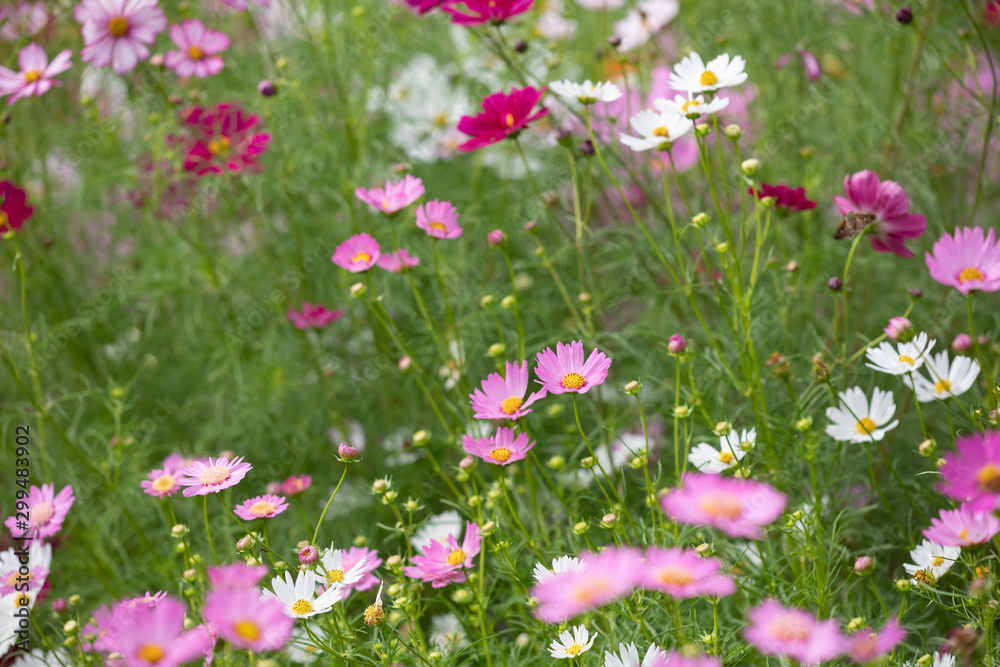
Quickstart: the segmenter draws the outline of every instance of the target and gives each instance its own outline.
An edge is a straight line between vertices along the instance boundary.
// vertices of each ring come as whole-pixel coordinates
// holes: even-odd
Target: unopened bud
[[[359,451],[354,447],[341,442],[338,448],[338,456],[342,462],[349,463],[359,460]]]
[[[840,292],[843,288],[843,280],[837,276],[833,276],[828,280],[827,285],[828,289],[835,292]]]
[[[929,457],[933,456],[936,450],[936,443],[932,440],[928,439],[921,442],[918,446],[918,451],[921,456],[930,458]]]
[[[741,164],[741,172],[747,176],[754,176],[759,172],[760,166],[760,161],[752,157],[751,159],[745,160]]]
[[[602,527],[607,528],[613,528],[618,525],[619,521],[619,517],[613,513],[608,513],[602,517],[601,521]]]
[[[475,459],[470,455],[463,457],[459,463],[459,468],[463,470],[468,470],[474,467],[475,463]]]
[[[712,550],[711,546],[707,543],[701,543],[695,547],[695,552],[700,556],[704,557],[709,556]]]
[[[696,135],[700,137],[704,137],[708,135],[710,131],[710,126],[704,123],[700,123],[695,126],[695,131]]]
[[[483,536],[488,536],[496,532],[497,528],[496,522],[491,521],[487,521],[481,528],[481,532]]]
[[[871,557],[865,556],[861,556],[855,561],[854,568],[855,572],[860,575],[866,575],[871,574],[875,567],[875,562]]]
[[[574,533],[578,535],[582,535],[588,531],[589,527],[588,523],[584,521],[580,521],[575,524],[573,528]]]
[[[909,579],[899,579],[895,581],[895,586],[898,591],[905,592],[911,590],[912,585]]]
[[[737,141],[741,138],[742,130],[740,126],[736,124],[730,124],[724,130],[725,134],[729,139],[733,141]]]
[[[698,228],[703,228],[709,222],[709,217],[705,212],[701,212],[692,217],[692,225]]]
[[[623,388],[624,393],[631,396],[638,394],[641,389],[641,384],[637,381],[634,380],[627,383]]]
[[[952,347],[953,351],[959,354],[964,354],[970,351],[973,345],[972,337],[962,332],[955,337],[952,343]]]
[[[565,465],[565,458],[559,455],[555,455],[550,458],[547,462],[547,467],[553,470],[557,471],[562,469]]]
[[[488,355],[491,357],[500,357],[504,355],[506,351],[506,348],[504,344],[499,342],[491,345],[488,349]]]
[[[277,94],[277,90],[275,85],[272,81],[265,79],[260,81],[257,88],[259,94],[265,97],[271,97]]]
[[[887,326],[883,330],[890,340],[895,342],[906,343],[911,341],[914,337],[916,332],[912,323],[906,317],[891,317]]]
[[[501,230],[497,229],[488,233],[488,238],[487,236],[488,244],[492,247],[497,247],[503,244],[506,238],[504,232]]]
[[[372,485],[372,489],[374,493],[379,494],[383,494],[388,490],[390,486],[390,482],[385,478],[381,478],[375,480]]]
[[[596,459],[592,456],[588,456],[580,459],[580,466],[585,469],[590,469],[594,467],[597,463]]]
[[[71,620],[66,622],[63,629],[65,634],[70,635],[74,634],[80,629],[78,624],[75,620]]]
[[[486,308],[493,308],[496,304],[496,298],[492,295],[486,295],[481,298],[480,303],[481,307]]]
[[[686,341],[682,335],[675,333],[670,336],[668,343],[668,351],[673,355],[678,355],[682,354],[686,351],[687,347]]]
[[[853,617],[849,622],[847,627],[848,631],[853,633],[858,631],[866,627],[866,620],[862,617]]]
[[[691,410],[688,406],[684,405],[679,405],[674,408],[673,413],[676,418],[683,419],[689,417],[691,414]]]
[[[798,431],[802,432],[807,431],[811,428],[813,424],[813,420],[811,416],[806,417],[802,418],[797,421],[795,427]]]
[[[318,548],[312,545],[308,545],[300,549],[298,555],[299,561],[304,565],[311,565],[317,562],[319,555]]]
[[[714,429],[716,434],[720,436],[725,436],[732,430],[732,426],[729,422],[725,421],[720,421],[715,425]]]
[[[251,536],[247,535],[238,540],[236,546],[238,551],[241,552],[245,551],[251,548],[253,544],[253,539]]]
[[[428,431],[421,429],[414,433],[412,440],[414,446],[419,447],[423,447],[427,445],[430,441],[431,437]]]
[[[350,293],[353,298],[358,298],[362,297],[366,293],[367,289],[366,285],[362,282],[358,282],[351,285],[350,289]]]
[[[514,306],[516,301],[514,296],[510,295],[504,297],[501,301],[501,307],[505,309],[510,309]]]
[[[195,581],[197,578],[197,570],[192,568],[184,571],[183,573],[183,577],[186,581],[191,582]]]

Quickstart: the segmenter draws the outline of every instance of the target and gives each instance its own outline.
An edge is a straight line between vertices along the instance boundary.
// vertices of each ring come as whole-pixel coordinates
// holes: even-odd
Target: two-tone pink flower
[[[544,388],[525,397],[527,391],[530,374],[526,360],[517,364],[506,361],[504,377],[497,373],[491,373],[469,396],[474,411],[474,418],[497,420],[507,419],[515,420],[532,412],[529,406],[548,395]]]
[[[244,461],[242,457],[236,457],[231,460],[225,456],[217,459],[208,458],[207,462],[197,461],[180,471],[183,476],[180,480],[180,485],[187,487],[182,494],[186,497],[216,493],[239,483],[252,468],[251,464]]]
[[[376,187],[368,189],[359,187],[355,190],[355,194],[358,199],[370,205],[385,214],[392,215],[414,203],[426,192],[421,179],[409,174],[400,181],[387,181],[383,187]]]
[[[18,57],[19,73],[0,66],[0,97],[10,95],[8,104],[12,104],[20,98],[43,95],[54,85],[61,85],[52,78],[70,68],[72,52],[64,49],[50,62],[42,46],[32,43],[19,50]]]
[[[82,33],[85,46],[81,53],[82,60],[98,67],[111,66],[115,74],[124,74],[134,69],[138,62],[150,56],[149,46],[155,41],[155,36],[167,28],[167,18],[156,0],[84,0],[74,8],[74,17],[83,24]]]
[[[416,225],[430,236],[437,239],[452,239],[460,237],[464,231],[458,223],[458,211],[450,202],[434,200],[418,207],[416,214]]]
[[[226,50],[230,44],[230,38],[223,32],[208,30],[199,19],[189,19],[170,27],[169,34],[178,49],[167,53],[163,63],[181,77],[193,76],[202,78],[218,74],[224,66],[224,60],[217,55]]]
[[[468,453],[478,457],[487,462],[495,465],[506,466],[519,460],[523,460],[535,444],[524,432],[515,436],[513,428],[499,427],[495,435],[483,438],[476,438],[467,434],[463,437],[463,449]]]
[[[865,231],[870,231],[872,247],[878,252],[893,253],[903,258],[913,257],[914,253],[905,246],[906,239],[916,238],[922,235],[926,229],[926,218],[922,215],[910,213],[910,202],[908,196],[899,184],[893,181],[881,181],[878,175],[868,170],[845,176],[844,182],[845,196],[836,196],[834,200],[842,215],[855,214],[869,214],[874,216]]]
[[[981,227],[970,228],[965,227],[956,229],[953,236],[945,235],[934,244],[932,253],[926,253],[925,260],[931,276],[934,280],[944,285],[953,287],[964,295],[974,291],[995,292],[1000,290],[1000,244],[995,236],[995,230],[991,227],[985,234]]]
[[[378,263],[381,256],[380,246],[376,240],[366,233],[360,233],[349,238],[337,247],[332,257],[332,261],[339,266],[352,273],[366,272]]]
[[[699,473],[688,473],[683,476],[681,486],[668,492],[660,501],[664,512],[674,520],[682,523],[715,527],[732,537],[760,539],[764,536],[763,527],[778,519],[787,504],[787,497],[766,483]]]
[[[569,344],[557,343],[555,352],[549,347],[537,354],[535,373],[544,389],[552,394],[575,393],[586,394],[592,387],[602,384],[607,377],[612,360],[595,348],[585,360],[582,341],[574,341]]]
[[[449,534],[444,542],[433,540],[423,548],[423,555],[414,555],[411,559],[413,565],[403,566],[403,573],[409,577],[431,583],[433,588],[440,588],[452,583],[460,583],[466,581],[466,571],[472,567],[475,556],[479,554],[481,547],[481,533],[478,525],[467,521],[465,534],[462,544],[459,544],[454,534]]]

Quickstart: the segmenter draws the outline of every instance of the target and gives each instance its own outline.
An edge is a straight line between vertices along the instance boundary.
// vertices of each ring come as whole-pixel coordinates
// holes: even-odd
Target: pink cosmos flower
[[[346,573],[354,569],[359,563],[363,562],[362,577],[355,583],[345,585],[345,598],[353,590],[365,591],[381,581],[372,574],[383,562],[375,550],[364,547],[352,547],[342,553],[342,568]]]
[[[21,38],[33,36],[44,28],[48,20],[48,15],[43,2],[17,2],[5,7],[0,7],[0,38],[12,42],[17,41]]]
[[[33,208],[27,206],[26,192],[9,181],[0,181],[0,236],[12,231],[20,229],[23,223],[33,215]]]
[[[681,523],[712,526],[721,530],[731,537],[742,537],[759,540],[765,535],[761,527],[771,523],[781,515],[787,503],[787,497],[766,483],[699,473],[685,473],[680,487],[669,492],[661,499],[662,508],[667,515]]]
[[[209,581],[213,590],[226,591],[251,590],[257,587],[261,580],[267,573],[267,567],[263,565],[251,566],[241,562],[237,562],[232,564],[209,567],[207,572]]]
[[[479,553],[481,546],[481,534],[478,524],[467,522],[465,536],[460,547],[454,534],[449,534],[444,543],[434,539],[423,550],[423,555],[416,555],[411,558],[413,565],[403,567],[404,574],[409,577],[432,583],[432,588],[440,588],[452,583],[460,583],[466,581],[466,570],[473,566],[473,559]]]
[[[8,101],[9,106],[22,97],[40,96],[47,92],[52,86],[61,84],[51,78],[71,68],[72,51],[63,49],[49,64],[47,55],[41,46],[33,43],[21,49],[18,55],[18,61],[21,71],[17,73],[0,65],[0,96],[11,95]]]
[[[248,0],[220,0],[221,3],[234,9],[242,11],[248,9]],[[250,0],[255,4],[262,7],[271,7],[270,0]]]
[[[33,539],[45,539],[53,536],[61,529],[67,515],[74,502],[75,498],[71,484],[63,487],[57,495],[54,491],[54,484],[44,484],[40,487],[31,485],[27,499],[29,516],[28,529],[18,528],[18,521],[15,516],[8,517],[5,521],[5,525],[15,538],[29,536]]]
[[[926,218],[920,215],[909,213],[910,201],[908,196],[898,184],[893,181],[880,181],[878,175],[865,169],[852,175],[845,176],[844,185],[846,197],[836,196],[834,200],[842,215],[846,215],[851,212],[876,215],[874,221],[867,227],[872,230],[871,243],[875,251],[886,253],[891,252],[901,257],[908,258],[913,256],[913,252],[905,247],[905,239],[920,237],[926,229]]]
[[[788,213],[814,209],[818,203],[807,198],[803,187],[794,188],[781,184],[770,185],[763,182],[758,189],[751,188],[747,191],[758,198],[771,197],[775,198],[775,207],[779,212]]]
[[[500,91],[487,96],[482,101],[483,111],[475,116],[463,116],[457,125],[457,129],[473,138],[458,146],[458,150],[471,151],[516,135],[530,124],[548,114],[549,110],[543,106],[539,111],[532,113],[533,108],[545,92],[545,88],[537,89],[529,86],[521,89],[512,88],[510,95]]]
[[[1000,502],[1000,431],[988,431],[982,434],[977,433],[956,439],[956,453],[949,452],[944,454],[945,463],[940,470],[944,480],[937,488],[941,493],[959,502],[966,502],[963,506],[966,510],[983,511],[993,511]]]
[[[892,617],[878,634],[865,627],[853,636],[847,639],[847,653],[854,661],[860,664],[867,664],[890,652],[905,639],[908,633],[905,628],[901,627],[897,617]]]
[[[235,173],[261,170],[258,159],[267,150],[272,138],[270,134],[258,131],[259,118],[252,114],[246,114],[238,104],[223,103],[209,108],[193,107],[182,113],[182,120],[196,132],[194,143],[189,149],[184,161],[184,169],[199,176],[227,172]]]
[[[165,458],[161,466],[162,469],[175,471],[193,465],[197,460],[207,461],[207,458],[200,459],[196,457],[184,455],[178,452],[173,452]]]
[[[386,181],[384,187],[378,187],[367,189],[359,187],[355,190],[355,194],[359,200],[368,204],[389,216],[407,207],[419,199],[426,192],[421,179],[409,174],[401,181]]]
[[[470,26],[476,26],[486,23],[499,24],[515,16],[525,13],[531,9],[534,0],[454,0],[443,7],[444,11],[452,15],[452,22],[459,25]],[[454,7],[463,3],[467,9],[466,13]]]
[[[981,227],[970,228],[966,227],[956,229],[953,237],[946,234],[934,244],[932,253],[925,253],[925,260],[931,276],[936,281],[947,286],[951,286],[966,295],[975,290],[993,292],[1000,290],[1000,246],[995,237],[995,230],[991,228],[985,234]]]
[[[286,646],[291,637],[295,619],[284,614],[284,603],[276,598],[261,598],[260,589],[240,590],[214,590],[207,593],[203,610],[204,620],[217,630],[219,636],[230,642],[235,648],[262,651],[280,650]]]
[[[267,494],[246,500],[243,504],[234,508],[234,512],[241,518],[247,521],[255,519],[268,519],[273,518],[289,507],[285,501],[285,497],[271,494]]]
[[[280,485],[281,492],[288,496],[293,496],[302,493],[310,487],[312,478],[308,475],[292,475]]]
[[[736,590],[736,585],[730,577],[719,573],[721,563],[717,559],[700,557],[694,550],[675,548],[650,548],[646,551],[645,562],[639,573],[639,585],[648,590],[657,590],[677,599],[701,596],[731,596]]]
[[[23,543],[16,548],[12,548],[0,553],[0,597],[5,597],[17,593],[27,592],[37,594],[44,586],[49,575],[49,569],[40,564],[44,562],[51,563],[52,553],[52,545],[39,540],[32,540],[30,545]],[[27,548],[27,559],[23,560],[25,553],[21,548]],[[22,566],[27,569],[21,571]],[[27,591],[23,590],[26,584]]]
[[[288,320],[297,328],[302,330],[311,328],[318,329],[324,328],[333,322],[344,316],[344,310],[328,310],[324,306],[311,304],[311,303],[304,301],[301,306],[301,311],[296,311],[290,308],[287,313]]]
[[[547,623],[554,624],[562,623],[590,610],[596,609],[628,595],[636,585],[639,574],[644,567],[641,552],[633,548],[617,547],[608,547],[598,554],[584,553],[579,559],[585,564],[582,570],[571,570],[556,574],[531,588],[531,595],[541,602],[534,612],[536,617]]]
[[[569,344],[557,343],[555,353],[549,347],[537,354],[535,372],[539,382],[545,390],[554,394],[573,393],[586,393],[594,386],[602,384],[606,379],[612,360],[595,348],[585,362],[582,341],[574,341]]]
[[[775,600],[768,600],[747,612],[751,624],[743,630],[743,637],[763,654],[789,657],[803,664],[817,664],[835,658],[843,652],[845,640],[840,633],[837,620],[816,620],[815,615],[799,609],[788,609]]]
[[[495,436],[483,438],[475,438],[467,433],[463,438],[463,449],[470,454],[478,457],[491,464],[505,466],[525,458],[527,454],[535,445],[534,441],[529,441],[528,435],[524,433],[514,436],[514,430],[510,428],[499,427]]]
[[[206,29],[203,23],[197,19],[189,19],[170,27],[169,35],[179,50],[168,52],[165,57],[164,65],[175,71],[178,76],[183,77],[195,76],[201,78],[217,75],[224,65],[222,58],[215,55],[229,48],[230,40],[226,33]]]
[[[993,538],[1000,530],[1000,519],[989,512],[972,510],[964,507],[954,510],[941,510],[938,517],[931,519],[931,525],[921,533],[928,539],[943,546],[955,546],[966,547],[987,542]]]
[[[376,240],[366,233],[361,233],[351,237],[337,247],[332,257],[334,263],[352,273],[364,272],[370,270],[379,261],[381,254],[379,245]]]
[[[643,662],[642,667],[722,667],[722,662],[717,658],[713,656],[702,654],[692,656],[688,656],[676,651],[672,651],[655,657],[648,666]]]
[[[166,591],[159,591],[155,594],[151,594],[148,590],[144,595],[135,597],[131,599],[120,601],[117,606],[121,610],[133,609],[140,607],[154,607],[167,596]]]
[[[475,412],[474,418],[499,420],[506,419],[515,420],[532,412],[529,406],[548,395],[546,389],[542,389],[525,398],[530,375],[526,360],[518,364],[505,362],[505,376],[493,372],[481,383],[481,387],[474,390],[470,395],[470,401]]]
[[[385,270],[396,273],[401,273],[406,269],[416,267],[420,262],[420,258],[415,256],[410,256],[406,249],[401,249],[381,255],[376,265]]]
[[[148,474],[148,479],[141,482],[141,486],[146,494],[161,498],[171,496],[180,489],[180,485],[173,470],[155,469]]]
[[[122,654],[126,663],[131,667],[177,667],[202,655],[208,650],[211,642],[208,635],[200,628],[183,631],[185,608],[183,604],[169,597],[152,606],[137,607],[122,618],[115,618],[105,629],[104,643],[108,650]]]
[[[148,45],[153,43],[156,35],[167,28],[167,19],[162,9],[158,7],[157,0],[84,0],[74,8],[74,17],[83,24],[82,33],[85,46],[81,53],[82,60],[98,67],[111,66],[116,75],[132,71],[140,60],[145,60],[150,54]]]
[[[452,239],[460,237],[464,231],[458,224],[458,212],[450,202],[434,200],[418,207],[416,214],[416,226],[425,231],[431,236],[438,239]]]
[[[226,456],[214,460],[210,457],[206,463],[197,460],[193,465],[180,471],[183,476],[180,481],[180,485],[187,487],[182,494],[186,497],[216,493],[233,486],[243,479],[252,468],[251,464],[244,462],[242,457],[236,457],[230,461]]]
[[[775,70],[782,70],[791,60],[794,55],[798,55],[801,60],[808,77],[811,82],[815,82],[820,78],[822,73],[819,63],[814,54],[807,50],[802,48],[797,48],[794,53],[787,53],[781,56],[775,64]]]

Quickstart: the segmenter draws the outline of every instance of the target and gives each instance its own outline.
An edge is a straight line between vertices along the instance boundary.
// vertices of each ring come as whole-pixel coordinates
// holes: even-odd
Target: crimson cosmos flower
[[[475,116],[463,116],[457,126],[458,130],[473,137],[457,147],[460,151],[471,151],[489,145],[506,138],[515,136],[533,122],[549,114],[549,109],[543,107],[532,114],[532,110],[545,92],[545,88],[537,89],[529,86],[521,89],[513,88],[509,94],[500,91],[487,96],[482,101],[483,111]]]
[[[260,119],[255,115],[245,113],[238,104],[227,103],[208,108],[192,107],[183,114],[182,120],[196,130],[195,144],[189,149],[184,162],[184,169],[200,176],[227,171],[235,173],[260,169],[256,159],[266,151],[272,138],[270,134],[258,131]]]
[[[459,25],[472,26],[480,25],[489,22],[497,24],[530,10],[534,0],[461,0],[461,2],[449,2],[443,7],[444,11],[452,15],[452,22]],[[453,7],[458,4],[464,4],[469,13],[459,11]]]
[[[787,213],[814,209],[818,203],[807,198],[803,187],[794,188],[781,184],[771,185],[762,182],[758,189],[751,188],[747,191],[758,198],[771,197],[775,198],[775,207],[779,210]]]
[[[19,229],[25,221],[33,215],[33,208],[28,206],[25,191],[7,180],[0,181],[0,235]]]

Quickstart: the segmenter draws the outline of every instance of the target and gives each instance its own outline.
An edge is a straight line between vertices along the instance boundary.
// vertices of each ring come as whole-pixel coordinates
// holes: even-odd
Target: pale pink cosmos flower
[[[0,65],[0,96],[12,95],[7,104],[12,104],[20,98],[43,95],[54,85],[61,85],[51,78],[71,68],[71,50],[63,50],[50,63],[44,49],[39,45],[32,43],[21,49],[18,55],[18,62],[21,70],[17,73]]]
[[[145,493],[160,498],[173,496],[172,495],[181,488],[174,470],[158,469],[154,469],[148,474],[148,479],[141,482],[141,487]]]
[[[474,411],[474,418],[498,420],[503,419],[515,420],[532,412],[529,406],[546,396],[548,392],[544,388],[531,394],[525,400],[530,374],[526,360],[517,364],[505,361],[505,376],[493,372],[481,383],[481,387],[474,390],[469,396]]]
[[[954,546],[967,547],[988,542],[1000,531],[1000,519],[987,511],[974,511],[964,507],[954,510],[941,510],[939,516],[931,519],[931,525],[922,531],[924,537],[943,546]]]
[[[743,630],[744,639],[764,654],[788,657],[807,665],[816,664],[830,660],[843,653],[845,640],[840,633],[837,620],[817,620],[814,614],[802,610],[786,608],[775,600],[768,600],[746,613],[751,624]]]
[[[148,45],[154,43],[156,34],[167,28],[167,20],[165,14],[158,6],[157,0],[83,0],[74,9],[75,18],[83,23],[82,32],[85,45],[81,53],[82,60],[96,66],[111,66],[115,73],[123,74],[134,69],[138,62],[147,58],[150,53]]]
[[[411,558],[413,565],[403,567],[403,573],[409,577],[431,583],[433,588],[440,588],[452,583],[460,583],[466,581],[466,570],[472,568],[474,557],[479,554],[481,546],[481,533],[478,525],[467,521],[464,539],[460,547],[454,534],[449,534],[444,542],[433,540],[423,548],[423,555],[416,555]]]
[[[210,584],[213,590],[250,590],[256,588],[267,573],[268,569],[263,565],[251,566],[241,562],[237,562],[232,564],[208,567],[207,573]]]
[[[243,457],[237,457],[231,460],[226,457],[216,459],[208,458],[207,463],[197,461],[192,465],[180,471],[183,476],[179,484],[187,487],[182,494],[186,497],[216,493],[233,486],[241,481],[252,468],[251,464],[244,462]]]
[[[642,588],[659,591],[677,599],[701,596],[731,596],[736,590],[736,585],[730,577],[720,573],[721,562],[712,558],[702,558],[694,550],[677,548],[649,548],[646,552],[644,565],[639,572],[639,584]]]
[[[242,11],[248,9],[248,0],[218,0],[223,4],[233,9]],[[270,0],[250,0],[255,4],[262,7],[271,7]]]
[[[953,287],[963,294],[968,294],[973,291],[995,292],[1000,290],[1000,245],[995,237],[995,230],[991,227],[985,234],[981,227],[969,228],[956,228],[953,236],[945,235],[935,242],[932,253],[925,253],[925,260],[931,276],[934,280],[944,285]]]
[[[140,607],[130,611],[127,617],[115,618],[108,624],[103,641],[108,651],[121,653],[129,667],[176,667],[200,657],[210,648],[211,642],[209,635],[200,626],[184,632],[185,606],[176,600],[167,597],[154,606]]]
[[[505,466],[525,458],[527,454],[535,445],[535,441],[529,441],[528,434],[520,433],[515,437],[513,429],[509,428],[499,427],[495,435],[484,438],[476,438],[467,434],[463,438],[463,449],[468,453],[480,458],[488,463]]]
[[[370,270],[377,263],[381,256],[381,252],[378,242],[365,232],[351,237],[339,245],[331,259],[334,263],[352,273],[364,272]]]
[[[279,600],[271,598],[263,599],[258,588],[242,590],[212,590],[207,593],[203,613],[205,621],[217,630],[218,635],[232,644],[234,648],[255,651],[274,651],[283,649],[291,638],[295,619],[287,616],[284,611],[284,604]]]
[[[592,387],[602,384],[606,379],[612,360],[595,348],[585,361],[582,341],[574,341],[569,344],[557,343],[555,353],[549,347],[537,354],[535,372],[539,382],[545,390],[554,394],[573,393],[587,393]]]
[[[285,497],[271,494],[267,494],[248,499],[242,504],[234,508],[234,512],[242,519],[248,521],[255,519],[268,519],[276,516],[288,508],[288,504]]]
[[[355,191],[357,198],[384,213],[391,215],[407,207],[416,201],[424,194],[425,190],[421,179],[408,174],[402,181],[387,181],[383,187],[377,187],[368,189],[359,187]]]
[[[783,55],[777,60],[774,66],[776,70],[782,70],[791,60],[794,55],[798,55],[802,62],[804,68],[810,81],[815,82],[820,78],[822,73],[819,63],[814,54],[803,48],[797,48],[794,53],[790,52]]]
[[[27,498],[29,518],[27,529],[19,528],[17,518],[13,516],[6,518],[5,525],[15,538],[28,536],[34,539],[45,539],[53,536],[61,529],[67,515],[75,500],[72,487],[68,485],[55,494],[54,484],[44,484],[40,487],[31,485]]]
[[[628,595],[636,585],[638,574],[643,568],[642,555],[637,549],[623,547],[608,547],[598,554],[584,553],[580,558],[584,565],[581,570],[571,570],[556,574],[531,589],[531,595],[540,602],[534,613],[536,617],[547,623],[554,624],[562,623],[588,611],[594,610]]]
[[[868,170],[864,170],[851,175],[846,175],[844,181],[845,197],[835,196],[834,200],[841,214],[845,216],[851,213],[874,215],[874,219],[868,225],[865,231],[870,231],[871,246],[878,252],[892,253],[905,258],[913,257],[914,253],[905,246],[905,239],[920,237],[926,231],[926,217],[909,212],[910,204],[909,198],[900,185],[892,181],[881,181],[878,175]]]
[[[906,629],[900,626],[898,618],[893,616],[880,632],[876,633],[867,628],[863,628],[856,634],[847,639],[847,654],[856,662],[860,664],[867,664],[890,652],[905,639],[908,633]]]
[[[166,591],[159,591],[153,594],[148,591],[143,595],[135,597],[127,600],[123,600],[118,603],[118,608],[123,610],[132,609],[139,607],[154,607],[167,596]]]
[[[760,540],[764,535],[762,527],[771,523],[781,515],[787,503],[787,497],[766,483],[692,472],[684,475],[681,486],[668,492],[661,500],[663,511],[673,519],[681,523],[712,526],[721,530],[731,537],[743,537]]]
[[[165,56],[164,64],[175,71],[178,76],[183,77],[193,76],[202,78],[218,74],[224,66],[222,58],[217,55],[229,47],[230,40],[226,33],[208,30],[199,19],[189,19],[170,27],[169,35],[179,50],[168,52]]]
[[[464,231],[458,224],[458,212],[450,202],[434,200],[418,207],[416,214],[416,225],[432,237],[439,239],[452,239],[460,237]]]
[[[287,313],[288,320],[297,328],[302,330],[312,328],[321,329],[343,317],[345,311],[341,310],[329,310],[321,305],[315,305],[308,302],[304,301],[301,306],[300,312],[290,308]]]
[[[311,485],[312,477],[309,475],[292,475],[282,483],[278,485],[279,491],[287,496],[293,496],[305,492]]]
[[[416,256],[411,256],[407,250],[402,248],[397,251],[382,254],[376,265],[385,270],[396,273],[401,273],[406,269],[416,267],[420,262],[420,258]]]

